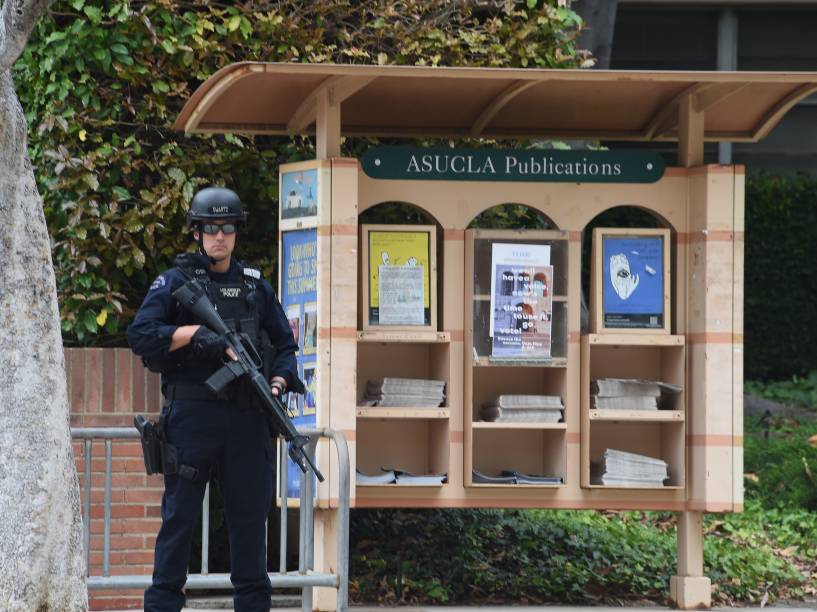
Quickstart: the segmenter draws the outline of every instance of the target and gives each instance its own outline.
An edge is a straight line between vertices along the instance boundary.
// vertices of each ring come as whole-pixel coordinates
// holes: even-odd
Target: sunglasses
[[[214,235],[221,231],[226,235],[235,233],[237,230],[237,224],[233,223],[215,224],[217,223],[202,223],[201,228],[202,232],[209,235]]]

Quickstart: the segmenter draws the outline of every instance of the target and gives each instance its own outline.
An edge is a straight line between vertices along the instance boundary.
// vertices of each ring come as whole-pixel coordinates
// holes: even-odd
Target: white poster
[[[553,268],[550,264],[550,245],[509,244],[495,243],[492,247],[491,304],[490,335],[492,339],[491,357],[514,359],[547,359],[551,357],[551,347]]]
[[[379,324],[384,325],[424,325],[424,267],[420,265],[379,265]]]

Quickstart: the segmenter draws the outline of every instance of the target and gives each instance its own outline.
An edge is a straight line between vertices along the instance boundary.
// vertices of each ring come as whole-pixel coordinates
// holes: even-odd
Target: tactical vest
[[[189,278],[199,280],[218,313],[230,329],[241,334],[246,334],[264,359],[266,365],[275,356],[270,354],[274,349],[260,323],[258,301],[264,299],[259,287],[261,276],[260,271],[237,261],[241,271],[240,279],[227,282],[218,282],[212,279],[194,254],[186,253],[176,257],[176,266]],[[219,368],[219,364],[198,359],[185,350],[184,359],[175,367],[172,378],[179,380],[202,381]],[[200,320],[193,320],[192,324],[202,324]]]

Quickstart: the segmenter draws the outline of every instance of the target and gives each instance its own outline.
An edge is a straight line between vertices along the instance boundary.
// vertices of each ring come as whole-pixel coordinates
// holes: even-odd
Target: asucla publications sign
[[[362,167],[367,176],[377,179],[547,182],[598,183],[652,183],[663,177],[664,163],[659,154],[647,151],[576,151],[529,149],[520,150],[389,147],[375,147],[365,152],[362,158]]]

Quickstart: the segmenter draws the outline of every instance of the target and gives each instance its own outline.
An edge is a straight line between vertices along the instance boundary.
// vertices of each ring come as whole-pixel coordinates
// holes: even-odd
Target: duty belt
[[[173,383],[168,385],[164,391],[164,395],[167,401],[180,400],[196,400],[219,401],[232,401],[236,399],[236,394],[235,389],[230,389],[223,398],[215,395],[206,388],[203,383]]]

